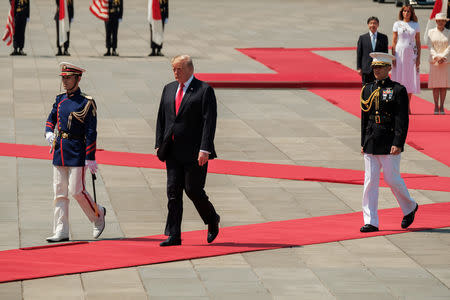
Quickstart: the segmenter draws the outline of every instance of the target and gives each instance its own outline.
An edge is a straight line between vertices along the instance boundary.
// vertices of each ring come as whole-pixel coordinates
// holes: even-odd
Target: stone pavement
[[[322,47],[355,46],[359,34],[366,32],[366,18],[376,14],[381,20],[380,31],[391,37],[391,27],[399,10],[391,3],[379,4],[369,0],[286,0],[170,1],[169,23],[165,31],[164,57],[149,57],[149,30],[146,18],[147,1],[141,0],[126,0],[124,17],[119,29],[119,58],[104,58],[104,25],[88,11],[89,0],[75,0],[75,19],[72,25],[70,58],[55,58],[54,1],[33,0],[26,35],[25,57],[9,57],[10,50],[2,42],[0,49],[0,140],[4,142],[45,145],[43,134],[45,120],[59,88],[57,62],[65,60],[84,65],[88,70],[81,83],[82,90],[95,97],[99,108],[99,148],[110,150],[149,153],[153,152],[156,113],[162,88],[172,77],[169,62],[171,56],[182,53],[192,54],[197,72],[272,72],[234,49],[249,47]],[[193,260],[0,284],[0,299],[263,299],[450,299],[450,228],[436,230]],[[216,142],[219,157],[223,159],[357,169],[363,170],[363,162],[359,152],[359,120],[306,90],[250,90],[216,89],[219,115]],[[207,191],[221,216],[221,227],[360,211],[362,186],[208,174]],[[50,233],[52,208],[51,166],[48,161],[0,157],[0,250],[44,244],[45,237]],[[165,171],[101,165],[97,183],[97,198],[108,209],[107,226],[102,238],[133,237],[163,233],[166,214]],[[402,161],[402,172],[450,176],[450,168],[407,146]],[[91,227],[75,201],[71,201],[71,239],[91,239]],[[191,202],[188,199],[185,203],[183,231],[205,229]],[[449,193],[418,190],[410,190],[412,196],[421,204],[449,201]],[[354,51],[317,52],[351,67],[355,66]],[[381,188],[379,208],[397,207],[396,201],[388,188]],[[425,28],[431,9],[418,9],[421,28]],[[0,5],[0,24],[5,21],[9,3],[3,1]],[[428,50],[423,50],[422,68],[426,73]],[[419,95],[432,102],[431,91],[425,90]]]

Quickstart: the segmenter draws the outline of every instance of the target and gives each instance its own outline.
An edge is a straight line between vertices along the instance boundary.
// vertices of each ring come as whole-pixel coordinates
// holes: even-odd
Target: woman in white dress
[[[430,69],[428,87],[433,89],[433,97],[435,106],[434,110],[434,114],[445,114],[444,105],[447,90],[450,86],[450,66],[447,61],[450,50],[449,42],[450,36],[450,31],[445,28],[446,23],[448,20],[445,13],[440,13],[435,16],[437,27],[428,31],[428,44],[430,51]]]
[[[393,26],[393,36],[392,53],[396,58],[393,66],[391,76],[392,80],[396,81],[405,86],[408,94],[410,104],[412,94],[416,94],[420,93],[420,76],[419,71],[421,50],[420,33],[420,29],[417,17],[412,6],[410,5],[404,5],[399,12],[399,21],[396,21]],[[411,107],[409,104],[409,112],[411,115]]]

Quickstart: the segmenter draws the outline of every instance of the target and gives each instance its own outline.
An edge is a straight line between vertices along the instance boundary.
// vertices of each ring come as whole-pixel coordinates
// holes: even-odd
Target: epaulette
[[[81,95],[87,99],[90,100],[94,100],[93,97],[82,92]]]

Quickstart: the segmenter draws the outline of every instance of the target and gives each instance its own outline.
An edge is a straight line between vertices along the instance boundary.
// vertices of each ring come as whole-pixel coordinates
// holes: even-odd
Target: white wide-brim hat
[[[444,20],[448,21],[450,19],[448,19],[446,14],[444,13],[439,13],[435,15],[435,20]]]

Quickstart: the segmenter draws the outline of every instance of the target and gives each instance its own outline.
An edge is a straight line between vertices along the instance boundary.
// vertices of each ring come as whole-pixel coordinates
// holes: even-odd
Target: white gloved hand
[[[98,169],[97,164],[95,160],[86,160],[85,163],[86,165],[89,169],[92,174],[95,174],[96,173]]]
[[[53,132],[46,132],[46,133],[45,137],[47,142],[48,142],[51,147],[55,138],[55,136]]]

